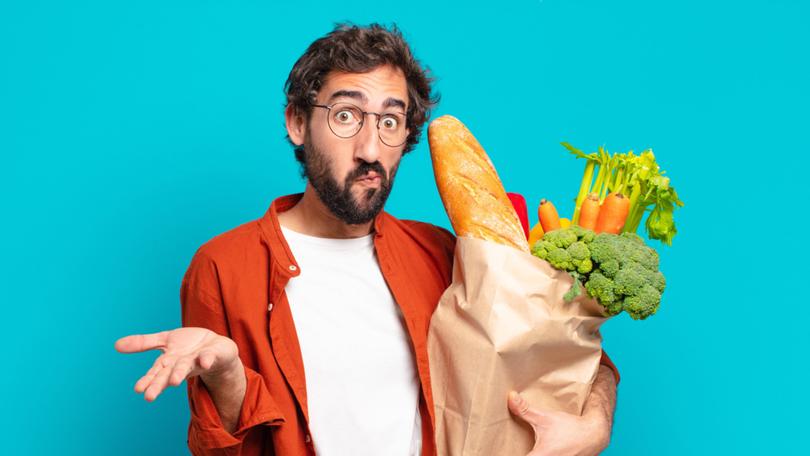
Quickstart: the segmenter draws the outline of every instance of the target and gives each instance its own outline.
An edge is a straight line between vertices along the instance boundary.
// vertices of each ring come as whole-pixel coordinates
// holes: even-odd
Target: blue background
[[[283,128],[283,82],[297,57],[337,21],[398,23],[420,59],[434,71],[443,100],[434,115],[451,113],[464,121],[488,150],[509,190],[524,193],[532,209],[545,196],[570,215],[583,166],[558,145],[563,140],[590,151],[603,144],[612,152],[652,147],[687,206],[676,214],[679,232],[673,247],[659,249],[670,284],[658,315],[641,323],[622,315],[604,325],[605,346],[623,373],[610,455],[725,454],[786,454],[806,451],[808,306],[805,241],[809,120],[808,5],[799,1],[670,2],[546,0],[444,4],[431,2],[334,2],[277,5],[256,1],[64,2],[28,1],[0,3],[0,192],[4,217],[0,230],[0,275],[4,316],[2,374],[4,454],[183,454],[188,415],[184,388],[174,388],[149,405],[131,387],[156,355],[119,355],[112,343],[125,334],[156,331],[179,325],[179,282],[195,249],[216,234],[261,216],[274,197],[304,188]],[[425,138],[405,159],[387,209],[395,215],[449,226],[433,182]]]

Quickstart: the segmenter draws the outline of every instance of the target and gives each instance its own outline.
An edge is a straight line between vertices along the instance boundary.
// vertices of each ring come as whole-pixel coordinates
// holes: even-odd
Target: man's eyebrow
[[[334,99],[343,97],[355,99],[365,104],[368,100],[363,92],[352,90],[342,90],[335,91],[328,99],[327,103],[332,102]],[[389,97],[383,102],[383,109],[394,107],[398,107],[405,110],[407,106],[403,100],[397,98]]]
[[[406,108],[406,103],[402,100],[395,98],[388,97],[383,104],[383,109],[391,107],[399,107],[403,109],[404,111]]]
[[[328,102],[330,102],[337,98],[346,97],[355,99],[360,101],[364,103],[367,101],[367,97],[362,92],[351,90],[338,90],[329,97]]]

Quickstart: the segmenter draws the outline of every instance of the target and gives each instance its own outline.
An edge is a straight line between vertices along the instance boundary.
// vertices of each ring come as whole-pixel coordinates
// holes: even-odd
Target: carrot
[[[600,211],[599,199],[595,193],[591,193],[584,199],[580,209],[578,224],[582,227],[590,230],[594,230],[597,222]]]
[[[530,231],[529,236],[529,240],[528,240],[530,247],[534,245],[537,241],[543,237],[544,233],[541,223],[537,223]]]
[[[538,216],[544,232],[548,232],[560,228],[560,220],[556,209],[553,204],[549,201],[542,199],[538,208]]]
[[[630,200],[620,193],[610,193],[606,198],[599,212],[595,228],[596,233],[606,232],[616,234],[620,233],[625,223],[629,212]]]

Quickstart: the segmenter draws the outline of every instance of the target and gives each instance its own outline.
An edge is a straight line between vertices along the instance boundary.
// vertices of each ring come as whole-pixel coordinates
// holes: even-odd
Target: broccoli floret
[[[595,235],[596,236],[594,232],[589,230],[585,230],[585,232],[580,238],[581,241],[586,243],[587,244],[591,243],[595,239]]]
[[[593,264],[591,258],[587,258],[583,260],[577,265],[577,272],[581,274],[586,274],[590,273],[593,269]]]
[[[566,248],[578,240],[576,234],[569,229],[558,229],[545,233],[542,239],[548,241],[552,243],[556,246],[560,248]]]
[[[621,237],[628,239],[634,242],[639,245],[644,246],[645,246],[645,244],[643,240],[640,236],[635,233],[630,232],[626,232],[621,234]]]
[[[627,264],[618,271],[614,277],[614,281],[617,293],[628,296],[637,294],[645,284],[649,284],[649,280],[651,276],[650,272],[637,263],[632,262]]]
[[[659,263],[659,258],[656,252],[652,249],[643,245],[639,245],[634,243],[635,244],[628,244],[623,254],[626,261],[633,261],[641,264],[645,268],[651,270],[657,270]]]
[[[600,302],[605,310],[604,314],[608,317],[617,315],[622,312],[623,308],[623,300],[618,300],[620,301],[605,304]]]
[[[657,312],[660,303],[661,295],[656,288],[649,284],[645,284],[634,296],[627,296],[624,300],[624,309],[634,320],[644,319]]]
[[[606,277],[597,271],[593,271],[590,275],[585,287],[590,297],[598,299],[601,304],[606,307],[608,304],[613,303],[619,300],[615,292],[615,286],[612,280]]]
[[[586,259],[590,264],[590,251],[585,243],[579,241],[573,243],[566,249],[571,257],[571,263],[573,268],[584,273],[590,272],[591,267],[584,263]]]
[[[569,271],[573,270],[574,268],[571,262],[571,257],[567,251],[563,249],[556,249],[549,252],[546,260],[554,267],[558,269]]]
[[[660,303],[662,293],[666,285],[665,277],[658,269],[658,254],[644,244],[640,237],[629,232],[621,235],[599,234],[589,246],[592,257],[597,266],[598,275],[595,271],[591,273],[590,280],[595,280],[594,284],[587,282],[585,286],[591,296],[599,300],[608,315],[614,315],[624,310],[634,319],[642,319],[654,314]],[[605,282],[610,282],[611,286],[607,286]]]
[[[576,272],[571,272],[570,274],[573,280],[572,287],[567,291],[563,297],[565,302],[569,302],[581,294],[581,288],[579,278],[580,280],[580,275]]]
[[[609,278],[614,278],[620,267],[619,262],[615,259],[610,259],[610,260],[602,262],[599,267],[604,275]]]
[[[615,241],[616,235],[601,233],[603,234],[596,235],[593,241],[588,246],[591,251],[592,260],[598,264],[613,259],[618,259],[621,257]]]
[[[663,274],[659,270],[652,273],[650,284],[655,288],[661,293],[665,290],[666,284],[666,280]]]
[[[586,244],[580,241],[577,241],[573,243],[566,249],[572,259],[579,262],[585,259],[590,259],[590,251]]]
[[[589,230],[586,229],[578,225],[572,225],[567,229],[577,236],[577,237],[580,241],[586,234]]]
[[[558,249],[555,245],[548,241],[543,239],[536,242],[532,248],[532,254],[537,257],[542,259],[546,259],[550,251]]]

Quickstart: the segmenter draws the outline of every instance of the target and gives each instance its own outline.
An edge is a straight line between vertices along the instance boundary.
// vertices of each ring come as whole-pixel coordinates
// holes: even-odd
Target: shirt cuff
[[[187,380],[189,401],[191,413],[191,421],[189,429],[189,446],[204,449],[215,449],[226,448],[240,445],[251,428],[260,425],[279,425],[285,422],[283,415],[268,391],[261,375],[245,366],[246,384],[246,392],[240,412],[236,430],[232,433],[228,432],[223,425],[215,405],[206,386],[199,376],[194,377]]]
[[[600,364],[609,367],[613,372],[615,379],[617,386],[620,380],[620,376],[617,368],[610,358],[608,356],[604,350],[602,350]]]

